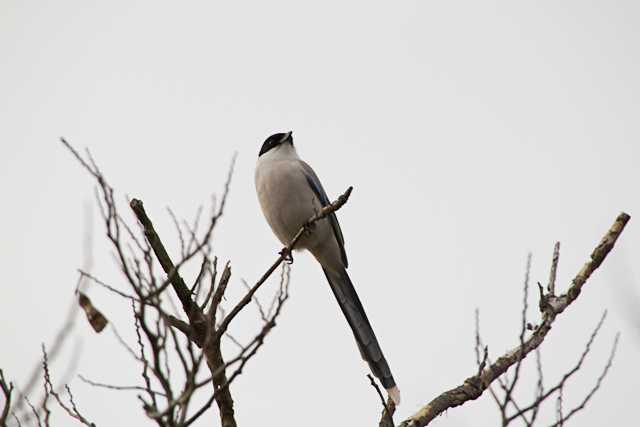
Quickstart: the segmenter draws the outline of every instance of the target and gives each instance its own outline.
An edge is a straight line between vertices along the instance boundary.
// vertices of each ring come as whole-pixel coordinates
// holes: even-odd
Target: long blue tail
[[[338,302],[340,307],[350,326],[363,358],[368,364],[372,372],[381,382],[384,387],[389,393],[393,400],[399,402],[399,392],[388,364],[383,354],[376,337],[361,302],[353,285],[345,269],[339,272],[333,272],[323,268],[324,273]]]

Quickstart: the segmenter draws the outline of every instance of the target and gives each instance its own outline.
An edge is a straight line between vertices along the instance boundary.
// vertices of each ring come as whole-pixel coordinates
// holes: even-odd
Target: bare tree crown
[[[226,309],[223,303],[226,291],[233,278],[230,262],[220,262],[212,253],[212,234],[224,212],[233,170],[232,163],[220,201],[204,217],[202,207],[193,222],[181,221],[170,211],[180,242],[180,260],[172,260],[141,199],[130,199],[129,207],[135,216],[137,224],[129,225],[121,215],[114,191],[88,151],[82,155],[62,138],[62,143],[97,183],[96,197],[106,234],[116,256],[125,286],[105,283],[84,269],[80,270],[75,292],[88,321],[97,333],[109,328],[123,349],[139,367],[140,376],[136,385],[113,385],[79,376],[84,381],[94,386],[120,391],[135,391],[148,419],[162,427],[187,427],[205,415],[215,402],[218,409],[219,424],[224,427],[236,427],[235,406],[231,385],[262,347],[277,321],[288,298],[290,254],[304,233],[312,232],[314,223],[343,207],[349,199],[351,188],[308,220],[254,284],[245,284],[245,294]],[[523,290],[523,306],[518,344],[511,350],[493,359],[481,338],[478,311],[476,315],[475,353],[477,369],[459,385],[438,395],[397,425],[404,427],[425,426],[447,410],[477,399],[488,390],[498,408],[502,427],[517,421],[529,427],[538,422],[541,404],[555,399],[556,406],[554,426],[561,426],[584,408],[600,387],[611,366],[617,346],[618,336],[614,340],[609,357],[594,385],[575,408],[563,408],[564,386],[581,368],[606,317],[606,311],[597,323],[575,365],[550,387],[544,386],[540,348],[555,322],[578,298],[592,274],[605,260],[630,219],[629,215],[623,213],[618,216],[564,292],[557,290],[556,275],[560,252],[559,242],[554,247],[547,286],[537,283],[539,319],[531,320],[527,316],[530,281],[530,257],[528,258]],[[49,364],[66,338],[66,333],[60,333],[49,350],[43,345],[41,366],[34,371],[33,380],[20,393],[0,369],[0,386],[4,400],[0,417],[0,427],[11,425],[49,425],[52,402],[82,425],[94,426],[87,416],[82,414],[66,381],[60,387],[54,384]],[[99,310],[80,284],[91,284],[119,296],[130,306],[136,343],[125,342],[108,318],[108,310]],[[527,403],[518,402],[514,396],[523,362],[533,352],[538,378],[534,399]],[[260,318],[252,338],[243,343],[231,333],[233,321],[250,304],[257,306]],[[373,377],[369,376],[372,386],[380,396],[382,408],[381,426],[394,426],[395,406],[391,400],[386,401]],[[43,397],[34,405],[29,397],[39,376],[44,380]],[[270,282],[274,282],[270,304],[264,305],[258,297],[258,291]],[[198,264],[197,274],[188,281],[180,271],[190,261]],[[222,345],[235,347],[234,356],[223,357]],[[194,395],[207,395],[204,403],[197,404]],[[65,327],[72,321],[76,310],[72,310]],[[276,280],[271,280],[277,270],[281,270]]]

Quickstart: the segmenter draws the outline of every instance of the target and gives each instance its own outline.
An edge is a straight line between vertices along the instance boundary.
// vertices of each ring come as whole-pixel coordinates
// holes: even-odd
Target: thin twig
[[[380,422],[380,427],[394,427],[394,422],[392,417],[391,412],[378,385],[371,374],[367,374],[367,376],[370,381],[370,383],[377,393],[381,401],[383,408],[383,418],[386,419],[385,423]]]
[[[92,386],[105,389],[123,391],[121,390],[134,391],[142,391],[146,392],[149,390],[145,387],[139,386],[121,386],[103,383],[96,382],[89,379],[79,374],[78,378],[84,382]],[[160,396],[166,397],[166,394],[161,392],[152,390],[152,392]]]
[[[0,427],[5,427],[7,420],[11,407],[11,403],[12,393],[14,389],[14,386],[12,382],[7,383],[4,376],[2,369],[0,369],[0,387],[5,397],[4,407],[0,416]]]
[[[83,416],[79,412],[73,399],[73,396],[69,387],[65,384],[65,388],[68,394],[71,407],[68,406],[54,389],[50,377],[47,353],[43,344],[42,349],[43,357],[44,383],[46,396],[50,395],[54,397],[60,407],[66,411],[68,415],[85,425],[91,427],[95,427],[95,424],[89,421]],[[43,408],[45,412],[45,423],[48,424],[49,411],[44,404]]]
[[[614,340],[611,351],[604,368],[597,380],[594,386],[585,397],[579,405],[569,411],[566,416],[563,416],[560,410],[560,419],[554,426],[560,426],[578,412],[585,408],[588,402],[599,389],[603,381],[612,365],[618,345],[620,334],[617,333]],[[563,391],[561,387],[560,392]]]

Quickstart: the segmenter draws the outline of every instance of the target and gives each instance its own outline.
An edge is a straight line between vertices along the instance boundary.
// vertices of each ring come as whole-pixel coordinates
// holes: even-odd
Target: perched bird
[[[258,197],[263,213],[273,232],[283,245],[287,245],[294,237],[306,221],[330,202],[316,174],[310,166],[300,159],[293,144],[292,132],[273,134],[265,140],[260,150],[255,173],[255,183]],[[346,270],[348,265],[343,236],[336,216],[333,212],[327,217],[317,222],[310,233],[303,236],[296,246],[297,250],[308,249],[320,264],[343,313],[351,328],[363,359],[367,362],[374,375],[379,379],[391,398],[398,405],[400,401],[400,393],[359,298]]]

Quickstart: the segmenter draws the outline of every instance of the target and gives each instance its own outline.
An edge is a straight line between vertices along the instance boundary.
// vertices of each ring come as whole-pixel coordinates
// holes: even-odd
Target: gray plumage
[[[262,210],[272,230],[282,244],[288,244],[306,221],[315,213],[330,202],[316,174],[310,166],[299,158],[293,144],[291,132],[272,135],[264,143],[260,152],[256,168],[255,180],[258,197]],[[343,236],[336,215],[332,213],[326,218],[317,222],[312,232],[302,237],[295,249],[308,249],[321,265],[335,297],[350,326],[361,354],[375,376],[379,379],[397,405],[400,399],[399,391],[356,291],[346,271],[348,265]]]

